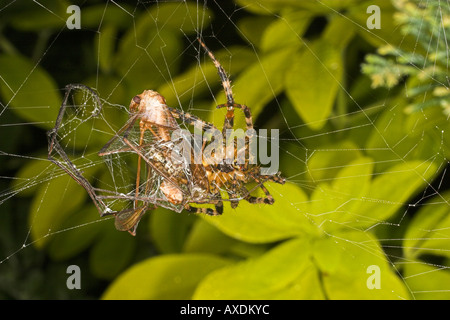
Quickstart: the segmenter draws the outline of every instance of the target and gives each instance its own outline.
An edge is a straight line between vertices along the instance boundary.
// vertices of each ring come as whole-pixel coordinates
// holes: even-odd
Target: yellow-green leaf
[[[190,299],[197,285],[207,274],[216,269],[226,266],[228,262],[227,260],[216,256],[204,254],[170,254],[152,258],[150,258],[134,265],[119,276],[107,289],[103,294],[102,299],[132,299],[136,300],[143,299],[168,299],[172,300],[183,299]]]
[[[6,106],[22,118],[36,125],[45,129],[51,128],[54,124],[51,120],[56,118],[62,100],[57,86],[55,82],[47,72],[38,65],[34,64],[23,56],[18,56],[0,55],[0,64],[2,67],[0,85],[0,93]]]
[[[445,192],[434,197],[424,206],[417,213],[409,224],[403,243],[403,248],[405,256],[410,259],[415,259],[422,254],[426,255],[430,254],[444,256],[450,258],[450,207],[448,202],[450,198],[450,192]]]
[[[273,294],[288,299],[296,299],[301,296],[304,297],[304,289],[299,285],[295,291],[292,287],[293,282],[299,284],[298,279],[302,274],[309,277],[311,273],[307,272],[311,265],[308,256],[310,252],[310,248],[307,239],[295,239],[283,243],[259,257],[251,259],[214,271],[203,280],[198,287],[193,297],[195,299],[266,299],[273,298]]]
[[[40,185],[32,201],[29,217],[29,223],[31,230],[31,235],[34,240],[33,244],[42,248],[49,239],[48,236],[55,232],[60,231],[63,223],[86,198],[87,194],[84,189],[78,184],[68,175],[63,175],[49,181]]]
[[[341,51],[338,47],[333,47],[327,40],[319,39],[293,56],[290,60],[293,61],[293,65],[289,68],[285,79],[286,93],[297,112],[311,129],[317,130],[322,128],[331,112],[342,79],[343,65]]]
[[[316,241],[312,251],[317,265],[321,272],[323,284],[326,295],[330,299],[409,299],[410,295],[408,290],[392,265],[388,261],[376,238],[372,236],[367,232],[352,231],[348,232],[336,233],[329,237]]]

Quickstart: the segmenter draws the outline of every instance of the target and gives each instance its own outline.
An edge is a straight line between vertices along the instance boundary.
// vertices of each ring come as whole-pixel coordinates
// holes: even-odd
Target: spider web
[[[136,2],[130,1],[78,2],[82,15],[81,30],[68,30],[66,7],[35,0],[28,8],[16,0],[0,5],[0,17],[17,16],[19,22],[8,21],[1,31],[7,40],[1,46],[1,53],[13,55],[15,60],[2,59],[0,121],[1,138],[0,213],[0,296],[19,298],[39,297],[38,287],[47,281],[63,288],[58,297],[73,298],[77,293],[64,291],[66,274],[49,281],[50,270],[40,270],[49,259],[44,249],[55,235],[82,233],[89,229],[114,229],[112,216],[100,217],[87,192],[63,170],[48,160],[46,131],[54,127],[67,83],[82,83],[94,90],[79,89],[69,97],[68,111],[59,134],[60,142],[74,166],[95,187],[121,196],[108,201],[103,210],[121,210],[133,207],[135,187],[137,155],[129,150],[102,157],[97,153],[122,127],[130,117],[129,100],[144,90],[152,89],[162,93],[171,107],[187,112],[222,129],[225,111],[213,108],[226,101],[215,66],[195,39],[202,38],[231,77],[236,102],[248,105],[253,112],[255,128],[280,129],[279,167],[289,186],[266,185],[276,202],[311,224],[314,231],[330,238],[355,261],[348,243],[376,257],[380,252],[376,242],[382,247],[388,266],[406,289],[406,296],[396,293],[402,298],[449,298],[450,282],[435,283],[433,279],[449,279],[449,202],[447,165],[449,153],[448,122],[445,109],[436,106],[407,113],[409,97],[419,104],[428,101],[427,93],[413,97],[410,85],[402,77],[397,87],[362,90],[371,86],[370,77],[361,75],[362,55],[374,51],[376,46],[387,46],[394,37],[405,51],[412,40],[397,27],[389,29],[387,20],[381,20],[381,29],[368,29],[366,25],[368,1],[356,3],[351,15],[329,1],[320,1],[281,10],[273,1],[161,1]],[[403,59],[410,68],[424,75],[428,96],[437,86],[448,91],[449,81],[416,60],[420,53],[434,61],[438,51],[434,41],[438,39],[448,47],[448,1],[440,1],[436,16],[419,18],[418,25],[424,25],[428,18],[438,22],[427,47],[420,49],[420,39],[413,39],[414,55],[400,54],[390,61],[399,62]],[[354,34],[330,32],[327,45],[316,40],[321,33],[328,31],[325,17],[342,21],[343,26],[352,26]],[[340,55],[323,49],[331,42],[348,47],[340,66]],[[38,28],[37,37],[22,42],[15,38]],[[151,246],[144,225],[137,235],[143,245]],[[160,175],[154,175],[153,198],[159,198]],[[236,109],[236,127],[245,127],[244,115]],[[219,223],[210,222],[233,239],[238,236]],[[330,109],[304,109],[310,99],[312,105],[330,105]],[[128,136],[138,146],[139,130],[135,127]],[[18,279],[35,265],[25,280],[35,286],[30,288]],[[157,205],[176,211],[182,208],[155,200]],[[257,205],[262,214],[280,209]],[[300,189],[304,199],[292,197],[292,188]],[[368,238],[352,238],[349,231],[359,231]],[[56,79],[48,85],[43,69]],[[326,100],[332,90],[336,92],[333,104]],[[71,259],[77,264],[84,257],[82,252]],[[383,13],[389,2],[378,1]],[[17,61],[14,72],[6,61]],[[296,60],[310,62],[312,66],[299,65]],[[226,204],[223,217],[233,210]],[[57,162],[64,165],[64,159],[55,154]],[[192,131],[192,126],[181,123],[182,128]],[[313,78],[324,78],[322,85],[315,82]],[[55,254],[65,266],[64,255]],[[102,289],[94,288],[92,295],[100,294]],[[423,7],[434,1],[420,1]],[[124,149],[120,143],[111,149]],[[344,69],[347,64],[358,70]],[[43,15],[48,21],[41,26]],[[448,75],[448,62],[443,71]],[[261,37],[258,27],[265,30]]]

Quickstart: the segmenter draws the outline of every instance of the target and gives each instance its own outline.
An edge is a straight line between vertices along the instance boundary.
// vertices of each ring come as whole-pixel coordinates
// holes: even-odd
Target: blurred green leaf
[[[79,185],[68,175],[62,175],[40,185],[32,201],[29,216],[29,224],[34,245],[41,249],[49,240],[49,235],[60,230],[64,222],[82,203],[86,199],[87,194],[83,188]]]
[[[116,72],[122,77],[124,77],[127,87],[127,95],[131,97],[145,90],[151,89],[155,89],[176,73],[180,62],[181,42],[178,36],[168,29],[158,29],[147,19],[137,19],[135,28],[127,30],[127,33],[120,39],[117,52],[114,58],[113,64]],[[169,65],[166,61],[170,61]]]
[[[450,207],[448,202],[450,198],[450,193],[446,192],[430,199],[425,206],[422,206],[409,224],[406,232],[404,236],[403,247],[405,257],[409,259],[416,259],[421,255],[428,255],[432,254],[441,256],[450,257]]]
[[[22,118],[36,125],[45,129],[50,129],[53,125],[48,119],[56,119],[57,113],[57,107],[60,106],[62,100],[57,85],[51,76],[38,65],[34,64],[25,57],[19,56],[0,55],[0,64],[2,67],[2,78],[0,82],[0,93],[8,108],[17,114]]]
[[[62,223],[61,228],[65,232],[61,232],[54,235],[48,249],[48,253],[53,260],[60,261],[69,259],[76,256],[88,248],[92,244],[96,237],[102,229],[100,225],[92,222],[98,221],[100,219],[98,211],[94,205],[88,204],[88,205],[77,211],[69,217]]]
[[[42,181],[37,179],[40,178],[47,179],[49,176],[51,170],[55,169],[54,164],[47,161],[46,156],[43,155],[39,158],[44,159],[41,161],[39,160],[29,161],[22,166],[20,168],[11,184],[11,188],[21,196],[30,196],[35,194],[36,190],[40,188]]]
[[[395,270],[393,270],[376,238],[372,236],[367,232],[350,231],[352,232],[335,233],[333,236],[317,240],[312,251],[314,258],[321,272],[321,276],[326,295],[330,299],[369,299],[408,299],[410,295],[407,288],[397,275]],[[375,266],[379,268],[380,289],[370,289],[368,285],[369,279],[373,273],[368,271],[368,266]]]
[[[305,296],[300,287],[299,290],[292,290],[291,284],[308,269],[309,265],[308,255],[310,254],[310,245],[306,239],[295,239],[283,243],[270,250],[262,256],[232,265],[213,272],[207,276],[198,286],[193,297],[195,299],[267,299],[271,297],[273,293],[282,296],[286,299],[296,299],[300,296]],[[288,291],[289,295],[280,293],[284,290]]]
[[[114,28],[119,28],[119,29],[132,27],[134,18],[134,17],[129,14],[134,11],[134,7],[121,3],[120,7],[116,5],[109,5],[105,6],[104,4],[93,5],[80,8],[81,18],[81,27],[84,28],[96,29],[100,29],[100,26],[114,26]]]
[[[317,150],[309,157],[307,165],[309,178],[315,183],[332,180],[342,168],[346,166],[354,160],[362,156],[362,152],[358,149],[360,148],[350,140],[344,140],[346,141],[337,142],[330,145],[323,145],[322,150]]]
[[[184,254],[180,255],[170,254],[148,259],[134,265],[118,277],[108,288],[101,298],[106,300],[113,299],[168,299],[172,300],[185,299],[190,299],[197,285],[207,274],[216,269],[226,266],[228,262],[227,260],[216,256],[203,254]]]
[[[246,258],[258,256],[264,253],[267,249],[269,245],[261,244],[253,244],[240,241],[226,235],[209,223],[202,219],[197,219],[193,225],[183,245],[183,252],[190,253],[199,253],[220,254],[227,257]]]
[[[261,41],[263,34],[262,30],[266,29],[274,20],[272,17],[266,16],[250,16],[248,17],[243,17],[237,21],[237,25],[242,34],[241,37],[245,40],[250,44],[260,47],[261,45]]]
[[[372,159],[365,157],[360,157],[347,164],[344,168],[342,168],[330,184],[324,183],[319,184],[315,190],[311,198],[311,209],[313,217],[317,224],[328,230],[337,228],[339,229],[346,225],[354,226],[355,222],[363,218],[366,214],[360,210],[362,200],[368,192],[370,187],[373,167],[373,163]]]
[[[312,203],[311,208],[312,216],[316,223],[324,228],[329,232],[339,230],[343,228],[366,228],[377,224],[390,218],[407,200],[411,198],[424,186],[435,177],[438,172],[438,168],[433,162],[410,161],[392,167],[387,171],[373,179],[373,167],[374,163],[370,158],[364,157],[355,160],[340,170],[330,184],[324,183],[318,185],[311,198]]]
[[[267,26],[262,35],[261,44],[261,49],[264,51],[277,50],[282,47],[288,47],[292,46],[299,48],[303,43],[302,37],[311,20],[311,14],[305,11],[295,11],[293,12],[289,12]]]
[[[342,79],[343,65],[340,48],[331,46],[329,42],[321,38],[310,45],[302,51],[294,54],[292,60],[293,64],[287,73],[285,79],[286,93],[297,111],[307,125],[312,129],[317,130],[322,128],[331,112]]]
[[[47,28],[58,29],[65,27],[67,18],[71,15],[67,12],[67,8],[70,4],[69,2],[64,0],[60,1],[42,0],[30,2],[27,6],[23,6],[21,12],[13,13],[11,21],[12,25],[19,30],[30,31],[40,31]],[[6,17],[7,15],[1,18]]]
[[[192,225],[197,218],[197,216],[186,212],[178,213],[162,208],[159,208],[150,212],[150,233],[155,245],[161,253],[176,253],[181,252],[184,243],[188,233]]]
[[[361,0],[345,0],[337,1],[333,0],[311,1],[285,0],[260,0],[256,2],[252,0],[236,0],[236,3],[243,7],[247,10],[259,14],[267,14],[265,15],[273,14],[280,11],[284,11],[290,8],[303,9],[313,12],[322,14],[335,12],[333,11],[352,6],[361,2]]]
[[[210,224],[206,222],[202,219],[197,219],[194,223],[183,245],[183,252],[191,253],[195,252],[215,254],[222,254],[227,251],[229,251],[230,247],[236,243],[236,240],[228,236],[221,232]]]
[[[109,223],[104,223],[102,235],[94,245],[90,253],[89,262],[91,271],[97,278],[109,280],[113,279],[128,266],[134,254],[136,246],[136,239],[126,232],[118,232],[113,226],[113,219],[110,219]]]
[[[414,197],[423,187],[428,186],[439,171],[439,166],[432,162],[413,161],[409,161],[391,167],[388,171],[376,177],[371,184],[370,190],[364,197],[360,209],[364,216],[356,222],[354,226],[371,226],[390,218],[394,213],[410,199]]]
[[[172,32],[181,32],[185,34],[194,34],[200,30],[207,28],[210,24],[214,17],[214,13],[205,5],[199,5],[199,3],[183,1],[181,2],[165,3],[161,3],[155,6],[152,6],[151,10],[144,15],[154,24],[159,21],[164,21],[163,28],[170,28]],[[195,17],[197,16],[201,16],[202,20],[194,20],[186,17]]]
[[[411,291],[413,298],[420,300],[450,300],[450,293],[448,289],[448,285],[450,282],[450,273],[447,268],[449,267],[430,264],[420,261],[408,260],[404,267],[404,279],[408,287]]]
[[[439,123],[436,118],[437,115],[430,112],[419,113],[420,115],[409,116],[403,112],[404,101],[399,98],[390,102],[394,107],[390,109],[386,109],[377,119],[374,130],[371,131],[370,135],[366,141],[366,147],[370,156],[375,160],[376,164],[375,171],[379,172],[386,170],[396,162],[421,159],[426,160],[434,157],[436,163],[446,160],[434,156],[442,151],[442,145],[435,141],[441,141],[442,128],[443,130],[446,124]],[[443,139],[445,147],[447,139]]]
[[[118,29],[112,24],[108,24],[103,26],[96,36],[96,40],[95,42],[96,46],[96,50],[98,57],[98,65],[102,72],[107,73],[111,72],[114,68],[113,61],[115,45],[117,41],[117,33]]]

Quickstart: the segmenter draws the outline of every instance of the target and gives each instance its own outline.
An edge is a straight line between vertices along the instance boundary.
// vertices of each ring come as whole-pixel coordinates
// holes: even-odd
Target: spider
[[[181,157],[182,161],[175,162],[172,158],[176,144],[185,138],[192,143],[192,136],[174,139],[172,134],[181,128],[176,119],[189,125],[198,126],[204,131],[217,129],[214,125],[182,111],[167,106],[165,98],[154,90],[146,90],[132,98],[130,104],[130,117],[123,127],[110,139],[98,153],[102,157],[123,152],[131,152],[138,156],[134,195],[115,195],[108,191],[95,188],[84,178],[79,170],[72,164],[56,139],[57,134],[64,113],[65,103],[61,108],[55,128],[49,132],[49,159],[60,166],[85,188],[95,203],[101,215],[114,214],[116,228],[135,235],[137,226],[143,214],[152,207],[163,206],[179,212],[184,209],[190,212],[211,215],[221,215],[223,211],[223,201],[230,201],[231,207],[236,208],[241,199],[253,204],[263,203],[272,205],[275,201],[263,183],[270,180],[284,185],[285,181],[279,174],[271,175],[262,175],[259,166],[250,164],[247,158],[242,165],[224,158],[219,162],[210,164],[203,158],[201,163],[195,163],[193,154],[188,155],[188,159]],[[227,108],[222,131],[223,138],[226,140],[227,131],[234,127],[234,109],[241,109],[244,113],[247,131],[254,128],[250,109],[245,105],[235,103],[229,78],[220,63],[202,41],[198,39],[200,44],[211,59],[217,69],[227,101],[216,108]],[[103,199],[116,198],[133,200],[133,208],[113,212],[104,204]],[[65,162],[65,167],[52,159],[51,153],[54,147]],[[266,195],[260,198],[250,194],[259,187]],[[234,150],[234,156],[243,151],[248,154],[248,140],[246,140],[245,150]],[[192,204],[213,204],[215,208],[197,207]],[[201,148],[202,154],[208,144],[204,136]],[[245,186],[250,183],[257,184],[250,190]],[[228,193],[228,199],[222,199],[222,193]],[[97,192],[102,192],[107,194],[98,196]],[[135,128],[139,119],[139,129]],[[141,161],[144,160],[144,169]]]
[[[239,165],[234,162],[222,162],[214,164],[192,164],[176,165],[170,159],[169,154],[173,147],[167,147],[171,140],[171,132],[181,128],[174,119],[179,119],[187,124],[200,126],[204,130],[217,129],[214,125],[182,111],[168,107],[163,96],[153,90],[146,90],[131,100],[130,107],[132,115],[119,134],[124,134],[121,138],[128,147],[119,151],[134,151],[138,156],[138,166],[136,179],[135,198],[137,199],[142,192],[145,196],[149,191],[150,175],[153,170],[163,177],[159,188],[169,202],[176,205],[181,204],[183,208],[191,212],[212,215],[219,215],[223,213],[223,200],[221,196],[221,190],[226,192],[232,208],[236,208],[240,200],[245,200],[251,203],[273,204],[274,200],[263,183],[270,180],[282,184],[286,181],[278,174],[271,176],[261,174],[259,166],[250,166],[247,158],[244,164]],[[222,133],[225,139],[227,130],[232,130],[234,123],[234,109],[238,108],[242,110],[245,116],[247,130],[253,130],[253,123],[250,110],[247,106],[235,103],[229,78],[223,68],[213,54],[199,38],[199,42],[211,59],[216,67],[228,102],[217,106],[217,108],[227,108]],[[116,214],[116,226],[122,230],[127,230],[134,233],[141,216],[149,207],[151,199],[140,205],[138,200],[134,201],[134,211]],[[140,135],[139,142],[135,145],[127,139],[128,132],[138,118],[140,121],[139,125]],[[244,185],[254,181],[260,189],[265,193],[265,197],[254,197]],[[119,150],[108,151],[109,147],[119,136],[115,135],[98,154],[102,156]],[[140,185],[141,175],[141,159],[145,160],[147,168],[147,176],[143,185]],[[150,148],[144,144],[144,136],[147,130],[153,137]],[[213,204],[216,208],[194,207],[193,204]],[[202,152],[207,144],[203,141]]]

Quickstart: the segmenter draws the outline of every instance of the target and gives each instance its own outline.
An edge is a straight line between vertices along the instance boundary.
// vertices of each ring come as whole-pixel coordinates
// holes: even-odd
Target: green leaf
[[[162,83],[166,82],[175,73],[180,63],[181,41],[177,35],[167,29],[160,30],[155,27],[154,22],[147,19],[137,19],[135,28],[129,29],[119,42],[119,48],[114,58],[113,64],[117,73],[124,78],[127,86],[127,95],[131,97],[144,91],[144,90],[155,89]]]
[[[23,196],[27,196],[34,195],[36,191],[41,185],[45,181],[50,179],[50,175],[54,172],[55,166],[54,164],[47,161],[47,155],[38,156],[43,160],[32,160],[28,161],[22,166],[20,168],[16,174],[14,179],[11,183],[11,187],[18,195]]]
[[[350,231],[352,232],[346,232],[336,233],[329,237],[314,241],[313,253],[314,259],[321,273],[322,282],[327,296],[330,299],[408,299],[410,296],[406,287],[392,268],[377,240],[367,232]],[[380,289],[370,289],[368,284],[374,284],[374,278],[379,274]],[[374,272],[367,268],[370,266],[375,266],[379,268],[379,272],[374,276]]]
[[[428,112],[420,113],[417,115],[407,115],[403,110],[405,103],[402,97],[397,100],[391,101],[388,104],[395,107],[387,109],[380,115],[375,123],[375,126],[366,142],[366,147],[370,156],[374,158],[376,165],[375,171],[379,171],[388,170],[393,163],[409,160],[425,159],[435,158],[435,155],[440,153],[442,147],[439,143],[435,143],[437,138],[441,140],[441,130],[436,130],[436,126],[442,129],[441,125],[437,120],[438,115]],[[444,146],[446,140],[444,139]]]
[[[43,247],[49,239],[49,235],[60,230],[65,220],[80,206],[87,196],[86,190],[78,184],[68,175],[62,175],[46,183],[42,183],[39,187],[32,201],[29,216],[29,223],[31,231],[31,235],[34,240],[33,244],[39,248]]]
[[[101,299],[168,299],[172,300],[183,299],[190,299],[197,285],[207,274],[216,269],[226,266],[228,262],[227,260],[216,256],[203,254],[171,254],[147,259],[134,265],[119,276],[107,289]]]
[[[450,282],[450,272],[448,271],[448,267],[445,267],[434,265],[420,261],[408,260],[408,263],[404,267],[404,279],[414,298],[420,300],[450,300],[450,293],[448,289],[448,285]]]
[[[133,6],[128,6],[127,4],[121,3],[120,7],[116,5],[109,5],[105,6],[104,4],[93,5],[85,7],[82,7],[80,11],[81,15],[81,27],[84,28],[98,29],[102,26],[106,25],[111,26],[122,29],[132,27],[134,19],[129,13],[133,12],[134,8]]]
[[[302,51],[294,54],[290,61],[293,61],[293,65],[289,68],[285,79],[286,93],[297,112],[311,129],[316,130],[322,128],[331,112],[340,84],[342,80],[343,66],[341,51],[338,47],[331,46],[329,42],[321,38],[313,43]]]
[[[66,260],[76,256],[89,247],[102,229],[100,225],[95,222],[100,220],[99,214],[95,206],[89,203],[88,205],[79,210],[62,223],[61,228],[64,232],[57,233],[52,239],[48,249],[50,257],[54,260]]]
[[[292,46],[299,48],[303,43],[302,37],[311,20],[311,15],[309,12],[301,11],[296,11],[292,12],[289,12],[273,22],[264,31],[261,41],[261,49],[264,51],[276,50],[282,47],[287,47]]]
[[[199,32],[199,31],[208,27],[214,18],[213,12],[205,5],[200,5],[197,3],[182,1],[183,2],[161,3],[151,7],[146,16],[154,25],[156,21],[163,21],[162,28],[170,28],[172,32],[181,32],[184,34],[194,34]],[[186,18],[189,17],[201,17],[202,20]]]
[[[96,42],[95,40],[96,48],[95,53],[96,51],[98,55],[98,63],[101,70],[105,73],[109,73],[114,68],[113,64],[114,50],[117,39],[117,29],[114,25],[108,24],[103,26],[96,36]]]
[[[91,272],[98,278],[110,280],[117,276],[130,262],[136,247],[136,239],[127,232],[118,232],[113,226],[112,219],[110,219],[110,223],[105,223],[102,235],[96,243],[90,252],[90,256],[89,260]]]
[[[403,247],[405,257],[412,260],[416,259],[422,254],[426,255],[430,254],[450,257],[450,242],[448,241],[450,237],[450,209],[448,202],[450,199],[450,192],[445,192],[434,197],[423,206],[421,208],[413,218],[412,221],[408,224],[408,228],[404,236]]]
[[[355,223],[354,226],[371,226],[390,218],[402,206],[410,199],[416,195],[423,187],[429,185],[438,172],[439,166],[432,162],[412,161],[408,161],[394,166],[373,180],[370,190],[365,196],[360,208],[362,219]]]
[[[308,175],[312,182],[317,183],[329,181],[335,177],[342,168],[346,166],[354,160],[362,156],[358,146],[350,140],[343,141],[339,141],[329,145],[321,145],[321,151],[317,150],[309,157],[307,165],[308,171]]]
[[[197,217],[197,216],[184,212],[180,213],[176,213],[163,208],[158,208],[157,210],[153,210],[150,214],[150,233],[155,245],[161,253],[174,253],[181,252],[184,243],[189,230]]]
[[[292,284],[295,282],[299,284],[298,278],[305,273],[310,276],[309,269],[311,265],[308,256],[310,251],[310,247],[306,239],[295,239],[283,243],[259,257],[240,262],[213,272],[202,281],[197,288],[193,297],[195,299],[265,299],[272,298],[274,294],[285,299],[296,299],[305,295],[304,287],[298,287],[293,290]]]
[[[265,185],[276,201],[273,205],[251,204],[245,201],[240,202],[238,207],[235,211],[226,203],[224,207],[224,214],[220,216],[201,216],[207,221],[229,236],[239,240],[254,243],[267,243],[305,234],[306,233],[316,233],[317,229],[306,215],[308,211],[308,201],[307,197],[302,190],[295,185],[288,183],[284,185],[280,185],[273,183],[265,183]]]
[[[329,232],[346,228],[366,228],[375,225],[392,217],[397,211],[402,206],[418,192],[424,186],[431,182],[438,172],[439,167],[432,162],[410,161],[392,167],[381,175],[373,175],[374,160],[364,157],[356,160],[343,167],[330,184],[322,183],[315,189],[311,199],[311,206],[312,218],[319,225]]]
[[[230,247],[236,244],[236,240],[228,236],[221,232],[210,224],[206,222],[202,219],[197,219],[193,225],[191,230],[183,245],[183,251],[188,253],[199,252],[215,254],[222,254],[230,250]]]
[[[329,231],[336,228],[339,229],[346,225],[353,225],[358,221],[364,218],[364,211],[359,210],[365,196],[368,192],[371,182],[373,167],[373,163],[372,159],[365,157],[360,157],[351,162],[341,169],[337,175],[330,184],[322,183],[316,188],[311,198],[311,204],[312,218],[321,226]]]
[[[48,119],[56,119],[57,113],[62,100],[57,86],[55,82],[47,72],[24,57],[18,55],[16,56],[0,55],[0,64],[2,67],[2,77],[0,81],[0,93],[8,108],[24,119],[36,125],[45,129],[51,128],[54,124]]]
[[[355,33],[355,25],[350,21],[344,17],[340,16],[331,18],[328,23],[325,30],[321,36],[321,40],[330,44],[328,45],[338,48],[343,51],[344,51],[348,44],[352,39]]]
[[[14,13],[12,16],[11,23],[16,29],[26,31],[40,31],[47,28],[60,29],[65,26],[66,22],[70,15],[67,11],[67,7],[71,4],[67,1],[62,1],[40,0],[39,2],[35,1],[30,5],[26,7],[24,5],[19,12]],[[2,18],[10,15],[4,15]]]
[[[261,39],[263,35],[263,30],[267,28],[274,20],[273,17],[265,16],[250,16],[248,17],[243,17],[237,21],[237,26],[241,33],[241,37],[245,40],[250,44],[259,47],[261,46]]]
[[[256,2],[253,0],[236,0],[237,4],[249,11],[259,14],[271,15],[277,12],[290,9],[288,8],[297,9],[305,9],[308,11],[321,14],[328,13],[332,13],[336,10],[346,8],[359,3],[362,0],[343,0],[339,1],[333,0],[311,1],[285,0],[260,0]]]

